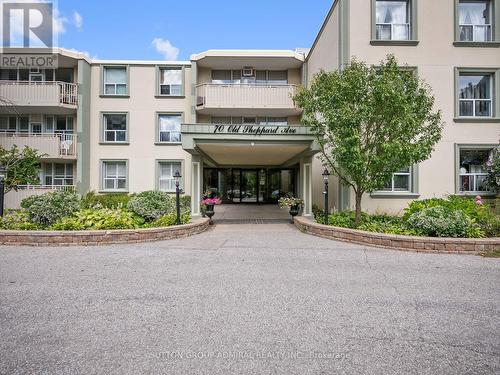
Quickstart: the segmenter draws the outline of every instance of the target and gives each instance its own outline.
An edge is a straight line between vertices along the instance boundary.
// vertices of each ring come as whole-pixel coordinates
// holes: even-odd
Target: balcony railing
[[[294,85],[266,85],[244,84],[214,84],[209,83],[197,85],[197,109],[205,109],[215,108],[226,109],[237,108],[246,109],[250,108],[263,109],[289,109],[298,110],[291,98],[297,93],[298,86]]]
[[[50,192],[58,190],[62,190],[75,191],[75,185],[20,185],[16,187],[18,191],[12,190],[5,194],[5,208],[10,209],[18,209],[20,206],[22,200],[30,196],[37,195],[41,195],[47,192]]]
[[[78,101],[78,93],[77,84],[57,81],[42,81],[38,82],[26,81],[0,80],[0,98],[4,99],[9,104],[16,106],[60,106],[76,108]],[[0,103],[0,105],[5,105],[5,103]]]
[[[67,133],[63,134],[55,133],[36,133],[4,132],[0,134],[0,145],[5,148],[9,149],[16,145],[19,147],[27,146],[37,150],[45,158],[68,159],[76,159],[76,135]]]

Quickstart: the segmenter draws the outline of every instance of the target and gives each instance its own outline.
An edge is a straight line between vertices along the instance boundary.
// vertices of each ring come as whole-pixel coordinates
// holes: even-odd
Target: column
[[[299,193],[304,202],[302,216],[312,216],[312,160],[311,156],[306,158],[302,158],[300,162],[300,188]]]
[[[202,160],[198,155],[193,155],[191,161],[191,213],[193,217],[199,216],[201,215],[200,208],[202,192]]]

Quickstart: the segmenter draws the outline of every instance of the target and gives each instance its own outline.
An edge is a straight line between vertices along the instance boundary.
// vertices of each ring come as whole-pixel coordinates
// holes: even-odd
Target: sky
[[[332,0],[256,0],[248,1],[204,0],[177,1],[169,0],[145,0],[139,1],[117,0],[59,0],[57,4],[59,11],[57,15],[58,46],[87,53],[91,58],[106,59],[171,60],[189,60],[191,54],[197,53],[210,49],[290,49],[311,47],[315,37],[331,5]]]

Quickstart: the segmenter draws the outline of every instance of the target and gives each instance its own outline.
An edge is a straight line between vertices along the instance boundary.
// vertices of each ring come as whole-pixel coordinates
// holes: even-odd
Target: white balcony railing
[[[295,85],[265,85],[243,84],[213,84],[210,83],[197,85],[197,109],[208,108],[235,108],[282,109],[297,109],[292,99],[297,92],[298,87]]]
[[[23,199],[35,195],[41,195],[47,192],[50,192],[58,190],[64,190],[75,191],[75,186],[73,185],[18,185],[17,190],[12,190],[5,194],[5,208],[10,209],[18,209]]]
[[[76,108],[78,100],[78,93],[77,84],[57,81],[44,81],[38,82],[22,81],[0,80],[0,98],[2,98],[14,106],[60,106]],[[4,105],[2,102],[0,105]]]
[[[36,133],[4,132],[0,134],[0,145],[6,149],[10,149],[15,145],[19,147],[27,146],[34,149],[38,150],[39,153],[44,155],[43,158],[51,158],[76,159],[76,135],[67,133],[63,134],[53,133]]]

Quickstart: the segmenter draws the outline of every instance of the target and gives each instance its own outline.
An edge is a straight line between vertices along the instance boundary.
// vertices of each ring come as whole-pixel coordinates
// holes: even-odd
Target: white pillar
[[[201,193],[202,186],[201,170],[201,160],[198,156],[193,156],[191,164],[191,214],[193,217],[201,215],[200,208],[202,191]]]
[[[300,163],[300,168],[301,198],[303,199],[304,203],[302,215],[305,216],[312,216],[312,162],[311,158],[303,158]]]

